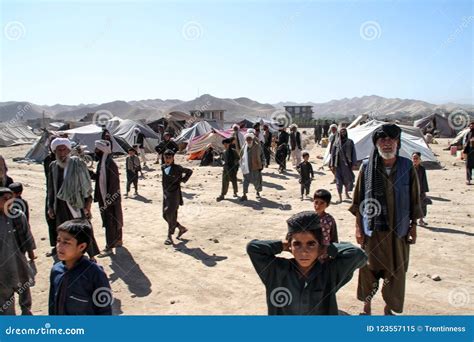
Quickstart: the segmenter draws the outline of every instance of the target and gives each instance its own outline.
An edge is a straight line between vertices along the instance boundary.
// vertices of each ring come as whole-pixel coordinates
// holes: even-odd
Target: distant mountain
[[[334,100],[323,103],[306,102],[302,103],[287,101],[274,104],[266,104],[244,97],[234,98],[219,98],[206,94],[190,101],[184,101],[177,99],[150,99],[135,101],[116,101],[100,104],[90,104],[68,105],[56,104],[52,106],[38,105],[28,102],[20,102],[12,101],[0,103],[0,121],[14,120],[18,121],[43,117],[41,112],[45,111],[45,116],[63,120],[78,120],[84,117],[87,113],[91,113],[101,110],[109,110],[113,115],[126,119],[139,119],[152,120],[160,118],[172,111],[181,111],[187,113],[191,110],[225,110],[225,121],[231,121],[243,118],[254,118],[258,117],[269,118],[274,111],[281,109],[287,105],[312,105],[315,118],[324,117],[331,118],[356,116],[360,114],[368,114],[380,118],[388,116],[395,118],[403,117],[418,118],[436,111],[442,113],[448,113],[456,109],[463,109],[471,113],[474,113],[474,105],[466,104],[449,103],[441,105],[437,105],[415,99],[386,98],[375,95]]]

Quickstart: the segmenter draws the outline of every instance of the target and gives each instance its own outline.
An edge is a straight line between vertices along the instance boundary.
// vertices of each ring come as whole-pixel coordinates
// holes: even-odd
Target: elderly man
[[[331,157],[329,165],[336,178],[336,185],[339,196],[339,202],[342,202],[342,191],[344,185],[346,198],[350,199],[349,191],[353,190],[355,177],[352,169],[356,166],[357,160],[356,152],[354,142],[350,139],[348,137],[346,128],[341,128],[331,148]]]
[[[405,293],[405,282],[409,259],[409,245],[416,243],[416,221],[422,217],[420,202],[419,184],[415,168],[410,160],[399,155],[401,129],[393,124],[384,124],[375,130],[372,137],[374,148],[372,153],[368,160],[364,160],[360,170],[350,210],[356,217],[356,239],[368,255],[368,264],[359,270],[357,298],[365,303],[362,314],[371,315],[371,301],[378,288],[380,279],[384,279],[382,287],[382,296],[385,302],[384,314],[392,316],[394,312],[401,313],[403,309]]]
[[[79,157],[74,156],[70,156],[71,148],[71,141],[66,138],[57,138],[51,142],[51,151],[56,155],[56,160],[50,163],[47,182],[47,195],[48,215],[51,219],[55,219],[56,227],[66,221],[77,218],[91,219],[92,188],[90,175],[86,165]],[[50,230],[50,242],[53,249],[47,256],[52,256],[56,255],[56,250],[55,245],[57,237],[57,230]],[[93,234],[91,237],[91,244],[88,250],[89,256],[93,258],[99,251]]]
[[[245,136],[245,142],[240,153],[241,164],[240,164],[244,179],[243,180],[243,195],[240,200],[245,202],[247,199],[247,195],[250,183],[254,184],[257,193],[256,196],[259,200],[262,189],[262,175],[261,173],[265,160],[263,149],[253,133],[247,133]]]
[[[112,249],[118,247],[122,247],[122,235],[123,219],[121,203],[120,182],[118,167],[112,158],[110,141],[105,140],[99,140],[95,142],[95,153],[98,160],[97,171],[94,177],[96,182],[95,184],[94,201],[99,203],[99,207],[106,237],[106,247],[99,257],[104,257],[112,254]]]
[[[466,183],[467,185],[471,185],[472,175],[472,169],[474,169],[474,121],[472,122],[471,122],[469,126],[470,130],[466,135],[464,139],[464,146],[463,150],[464,156],[462,157],[466,159]]]
[[[242,148],[243,143],[244,145],[242,133],[240,133],[240,127],[238,124],[234,124],[232,127],[232,132],[233,130],[231,137],[234,138],[235,149],[239,155]]]
[[[292,124],[290,127],[290,140],[289,138],[292,162],[293,167],[294,167],[298,166],[301,162],[301,155],[302,151],[301,142],[301,135],[296,124]]]

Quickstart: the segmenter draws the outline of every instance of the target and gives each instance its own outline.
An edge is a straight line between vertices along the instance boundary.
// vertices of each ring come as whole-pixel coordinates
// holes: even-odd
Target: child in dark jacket
[[[304,193],[306,193],[306,196],[309,196],[310,188],[313,177],[314,179],[314,174],[312,166],[310,162],[309,161],[309,154],[308,152],[304,152],[302,156],[303,156],[303,162],[302,162],[298,165],[297,165],[296,169],[300,176],[299,182],[301,185],[301,199],[302,201],[304,197]]]
[[[57,255],[60,261],[52,267],[50,279],[49,308],[49,315],[112,315],[111,305],[113,301],[112,292],[106,275],[101,267],[84,256],[91,238],[92,232],[89,222],[85,220],[75,219],[63,223],[57,229],[58,233],[57,246]]]

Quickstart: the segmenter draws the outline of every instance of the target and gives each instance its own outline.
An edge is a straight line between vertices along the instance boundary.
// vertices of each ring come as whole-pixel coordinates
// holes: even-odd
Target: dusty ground
[[[123,199],[124,221],[124,248],[118,250],[115,256],[98,260],[109,276],[115,299],[114,314],[213,315],[266,315],[264,288],[253,268],[245,250],[246,243],[254,238],[269,239],[284,237],[286,229],[285,220],[294,213],[304,210],[312,210],[312,202],[299,200],[299,185],[294,170],[283,176],[278,174],[274,165],[264,171],[264,184],[263,199],[257,202],[252,187],[248,203],[242,204],[232,199],[216,203],[215,198],[220,194],[221,178],[221,167],[199,167],[184,161],[184,156],[178,156],[177,161],[194,169],[194,175],[184,187],[185,204],[179,211],[180,222],[190,229],[185,241],[175,246],[165,246],[166,226],[161,216],[162,198],[160,171],[156,165],[145,173],[146,178],[139,183],[140,198]],[[418,243],[411,249],[411,262],[407,277],[405,314],[419,315],[462,314],[474,314],[473,238],[474,234],[474,207],[472,203],[474,188],[465,185],[465,173],[463,164],[443,150],[448,141],[442,140],[432,147],[445,169],[427,171],[433,204],[428,208],[428,228],[419,228]],[[36,287],[32,288],[34,314],[47,314],[47,302],[49,287],[49,273],[53,260],[44,256],[50,248],[44,213],[45,182],[42,165],[15,163],[11,158],[24,156],[29,145],[0,149],[0,154],[6,157],[10,175],[25,185],[24,197],[29,201],[31,209],[31,224],[38,248]],[[349,202],[331,206],[327,210],[337,219],[340,240],[354,242],[354,218],[347,210]],[[350,314],[357,314],[362,304],[356,300],[356,277],[337,294],[340,309]],[[325,188],[336,194],[330,171],[318,171],[311,189]],[[98,243],[102,249],[105,243],[104,233],[100,226],[99,210],[95,203],[93,222]],[[322,161],[316,157],[324,152],[321,148],[308,145],[313,165],[317,171]],[[378,294],[374,300],[374,313],[382,313],[382,300]],[[117,158],[118,166],[124,171],[124,158]],[[122,189],[125,190],[125,175],[121,174]],[[432,275],[440,275],[441,281],[431,280]],[[150,154],[149,159],[156,158]]]

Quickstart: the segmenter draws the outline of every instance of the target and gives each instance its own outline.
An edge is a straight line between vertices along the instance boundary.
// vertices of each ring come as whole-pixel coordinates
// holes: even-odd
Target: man
[[[50,240],[50,246],[56,246],[56,219],[49,216],[48,211],[48,203],[47,190],[46,188],[45,205],[45,214]],[[51,149],[51,145],[52,141],[56,139],[56,136],[51,136],[49,140],[48,147],[49,154],[46,157],[43,162],[44,171],[46,182],[48,181],[50,166],[51,163],[56,160],[55,154]]]
[[[174,152],[175,153],[179,151],[179,148],[177,144],[171,138],[171,133],[167,131],[167,132],[164,133],[163,137],[163,141],[162,141],[155,147],[155,151],[158,153],[158,158],[162,157],[161,158],[161,162],[163,166],[165,164],[164,153],[166,150],[170,150]]]
[[[315,144],[320,144],[322,136],[322,127],[319,122],[318,120],[314,128],[315,142]]]
[[[57,138],[51,142],[51,151],[56,155],[56,160],[51,162],[48,173],[47,190],[48,216],[55,220],[56,228],[66,221],[77,218],[82,218],[91,219],[92,188],[90,175],[86,165],[79,157],[74,156],[70,156],[71,148],[71,141],[66,138]],[[53,249],[47,256],[52,256],[56,255],[56,247],[57,234],[56,229],[50,231],[50,242]],[[98,254],[99,252],[94,236],[91,235],[91,244],[87,251],[91,258]]]
[[[298,128],[296,124],[292,124],[290,127],[290,146],[292,162],[293,167],[295,167],[301,163],[301,154],[302,150],[301,145],[301,135],[299,131],[298,133]]]
[[[263,131],[263,136],[264,140],[263,142],[265,161],[266,165],[264,166],[269,167],[271,156],[272,138],[272,134],[269,129],[269,125],[265,124],[263,126],[264,133]]]
[[[286,132],[286,128],[280,125],[277,140],[277,146],[275,158],[276,161],[279,166],[279,173],[283,173],[286,169],[286,159],[288,151],[289,134]]]
[[[31,308],[32,302],[29,288],[33,285],[33,276],[25,256],[25,252],[35,249],[35,244],[26,217],[23,212],[8,207],[12,204],[12,191],[8,188],[0,187],[0,256],[1,260],[0,265],[0,315],[15,315],[15,304],[14,295],[16,291],[20,296],[20,304],[23,315],[31,315]]]
[[[260,193],[262,190],[262,177],[261,173],[265,161],[262,147],[258,141],[256,141],[254,133],[247,133],[245,136],[245,143],[240,153],[240,157],[241,161],[240,165],[242,170],[243,178],[243,195],[240,200],[246,202],[249,185],[252,183],[257,191],[256,195],[257,199],[261,199]]]
[[[354,142],[347,137],[347,128],[341,128],[336,137],[335,141],[332,145],[331,152],[330,167],[336,178],[336,185],[339,196],[339,203],[342,203],[342,189],[344,185],[346,198],[350,199],[349,191],[353,190],[355,177],[352,169],[356,166],[357,160],[356,152]]]
[[[139,127],[135,128],[135,132],[136,136],[135,141],[135,145],[137,145],[139,150],[139,154],[144,167],[148,166],[146,164],[147,160],[144,146],[145,140],[145,136],[141,131]]]
[[[240,127],[238,124],[234,124],[232,127],[233,132],[231,137],[234,138],[235,150],[236,150],[239,155],[241,150],[243,144],[244,144],[242,135],[240,132]]]
[[[121,203],[120,182],[118,167],[112,158],[110,142],[105,140],[99,140],[95,142],[95,154],[98,161],[97,170],[94,176],[95,182],[94,202],[98,202],[106,238],[106,247],[98,257],[104,257],[112,254],[112,249],[118,247],[122,247],[122,235],[123,219]]]
[[[223,167],[222,184],[221,195],[216,199],[218,202],[223,200],[228,191],[229,183],[232,182],[233,190],[233,196],[238,198],[238,194],[237,174],[239,165],[238,163],[239,159],[239,155],[232,146],[232,139],[228,138],[222,141],[224,146],[224,150],[222,158],[223,163],[224,163]]]
[[[467,185],[471,185],[472,175],[472,169],[474,169],[474,122],[471,122],[469,126],[470,130],[465,136],[464,141],[464,146],[463,151],[464,155],[463,157],[466,161],[466,183]]]
[[[331,151],[336,138],[337,132],[337,125],[335,124],[331,124],[329,127],[329,129],[328,134],[329,132],[328,145],[329,151]],[[334,172],[331,167],[331,170],[334,176],[334,178],[331,184],[335,184],[336,183],[335,172]]]
[[[163,204],[163,217],[168,224],[168,233],[167,238],[165,241],[165,245],[172,245],[173,241],[172,236],[177,228],[180,230],[177,236],[178,240],[182,235],[188,231],[188,229],[181,225],[178,221],[178,210],[180,205],[183,205],[183,200],[181,190],[181,183],[187,183],[193,172],[192,170],[181,166],[174,163],[174,156],[175,152],[172,150],[166,150],[163,154],[165,162],[162,166]]]
[[[364,161],[361,167],[350,210],[356,217],[356,240],[368,254],[368,264],[359,270],[359,275],[357,296],[359,300],[364,301],[363,315],[371,315],[371,301],[378,288],[380,279],[384,279],[382,290],[382,295],[385,302],[384,315],[391,315],[395,312],[401,313],[403,309],[405,293],[405,282],[409,259],[409,245],[416,243],[416,225],[417,219],[422,217],[420,203],[419,184],[417,175],[410,159],[398,156],[400,145],[401,128],[394,124],[384,124],[375,130],[372,136],[374,148],[370,158]]]

